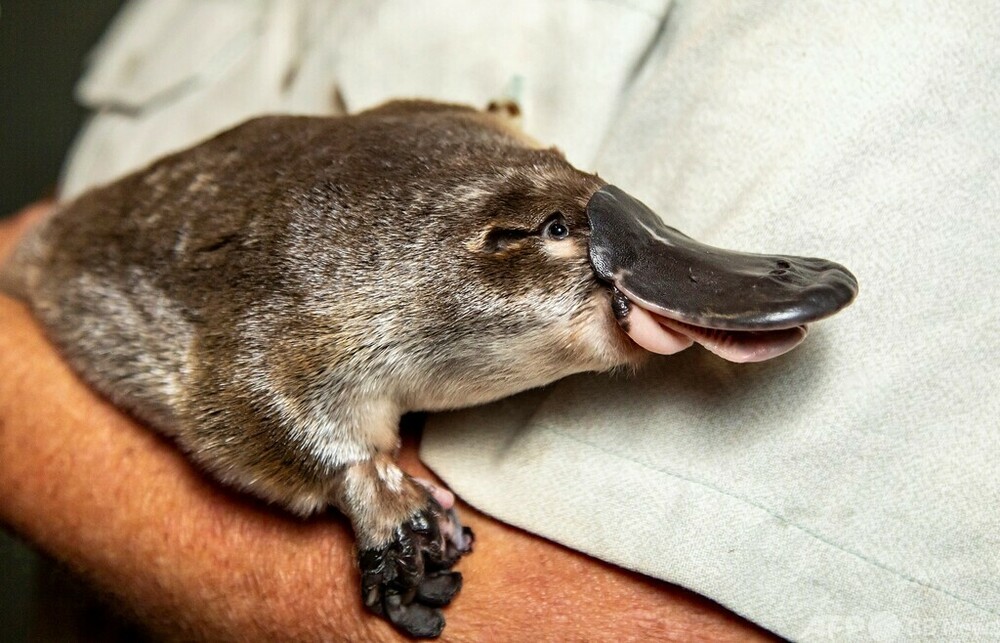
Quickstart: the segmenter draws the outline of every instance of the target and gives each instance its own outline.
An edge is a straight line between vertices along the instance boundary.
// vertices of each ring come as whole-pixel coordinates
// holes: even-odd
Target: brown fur
[[[258,118],[77,199],[54,216],[20,249],[6,277],[8,288],[21,293],[75,368],[97,389],[165,433],[218,478],[304,515],[333,504],[349,515],[364,546],[385,543],[395,526],[426,499],[426,493],[394,468],[398,418],[406,411],[446,409],[489,401],[581,371],[604,370],[639,360],[639,353],[614,323],[607,291],[596,281],[587,259],[586,201],[604,182],[571,167],[556,150],[539,149],[499,117],[458,106],[413,101],[392,103],[355,116],[331,118],[277,116]],[[558,210],[572,233],[567,240],[546,239],[541,226]]]

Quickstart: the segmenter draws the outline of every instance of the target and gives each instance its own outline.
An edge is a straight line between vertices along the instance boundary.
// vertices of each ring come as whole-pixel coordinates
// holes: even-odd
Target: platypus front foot
[[[396,527],[389,542],[384,545],[361,550],[358,557],[362,580],[362,598],[367,608],[384,617],[405,634],[416,637],[436,637],[443,631],[445,620],[440,608],[450,603],[462,586],[461,572],[449,571],[464,553],[471,551],[473,537],[470,529],[461,525],[453,508],[444,509],[434,496],[428,494],[425,505]]]

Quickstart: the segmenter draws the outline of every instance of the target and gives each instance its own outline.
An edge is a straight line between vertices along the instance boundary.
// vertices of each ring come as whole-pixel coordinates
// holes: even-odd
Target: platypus
[[[399,101],[344,117],[269,116],[256,118],[63,205],[24,240],[3,272],[4,288],[27,302],[51,339],[83,379],[116,404],[170,437],[202,468],[221,481],[303,516],[334,507],[349,519],[356,535],[363,604],[411,636],[434,637],[445,627],[442,611],[462,586],[454,564],[472,548],[472,533],[460,523],[449,498],[405,474],[395,463],[400,416],[411,411],[435,411],[485,403],[577,373],[639,365],[650,352],[669,354],[699,343],[727,360],[756,361],[780,355],[804,339],[807,325],[837,312],[854,300],[858,283],[842,265],[821,259],[736,253],[700,244],[665,224],[641,202],[596,175],[575,169],[557,149],[539,145],[510,123],[509,110],[489,110],[423,101]]]

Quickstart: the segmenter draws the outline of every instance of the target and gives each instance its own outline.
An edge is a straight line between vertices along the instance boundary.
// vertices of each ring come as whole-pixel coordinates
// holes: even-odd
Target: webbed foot
[[[425,505],[396,528],[390,541],[385,545],[360,551],[358,559],[362,577],[362,597],[365,605],[372,611],[386,618],[407,635],[424,638],[438,637],[443,629],[445,620],[440,608],[450,603],[462,586],[462,573],[449,570],[464,554],[471,551],[473,536],[470,529],[461,525],[453,508],[445,509],[429,494]]]

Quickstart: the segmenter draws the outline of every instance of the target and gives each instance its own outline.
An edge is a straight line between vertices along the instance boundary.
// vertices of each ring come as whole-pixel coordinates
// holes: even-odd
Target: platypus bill
[[[357,539],[363,603],[411,636],[434,637],[445,627],[442,611],[462,586],[454,565],[473,543],[448,500],[402,472],[395,463],[400,414],[481,404],[578,373],[638,364],[651,352],[672,353],[698,343],[727,360],[756,361],[781,355],[804,339],[806,326],[846,307],[857,293],[856,279],[841,265],[820,259],[742,254],[704,246],[666,225],[642,203],[599,178],[573,168],[556,149],[543,149],[512,126],[504,116],[436,102],[401,101],[342,118],[275,116],[254,119],[66,204],[22,243],[1,278],[6,289],[27,301],[49,336],[84,379],[117,404],[173,439],[195,462],[220,480],[303,515],[335,507],[351,520]]]

